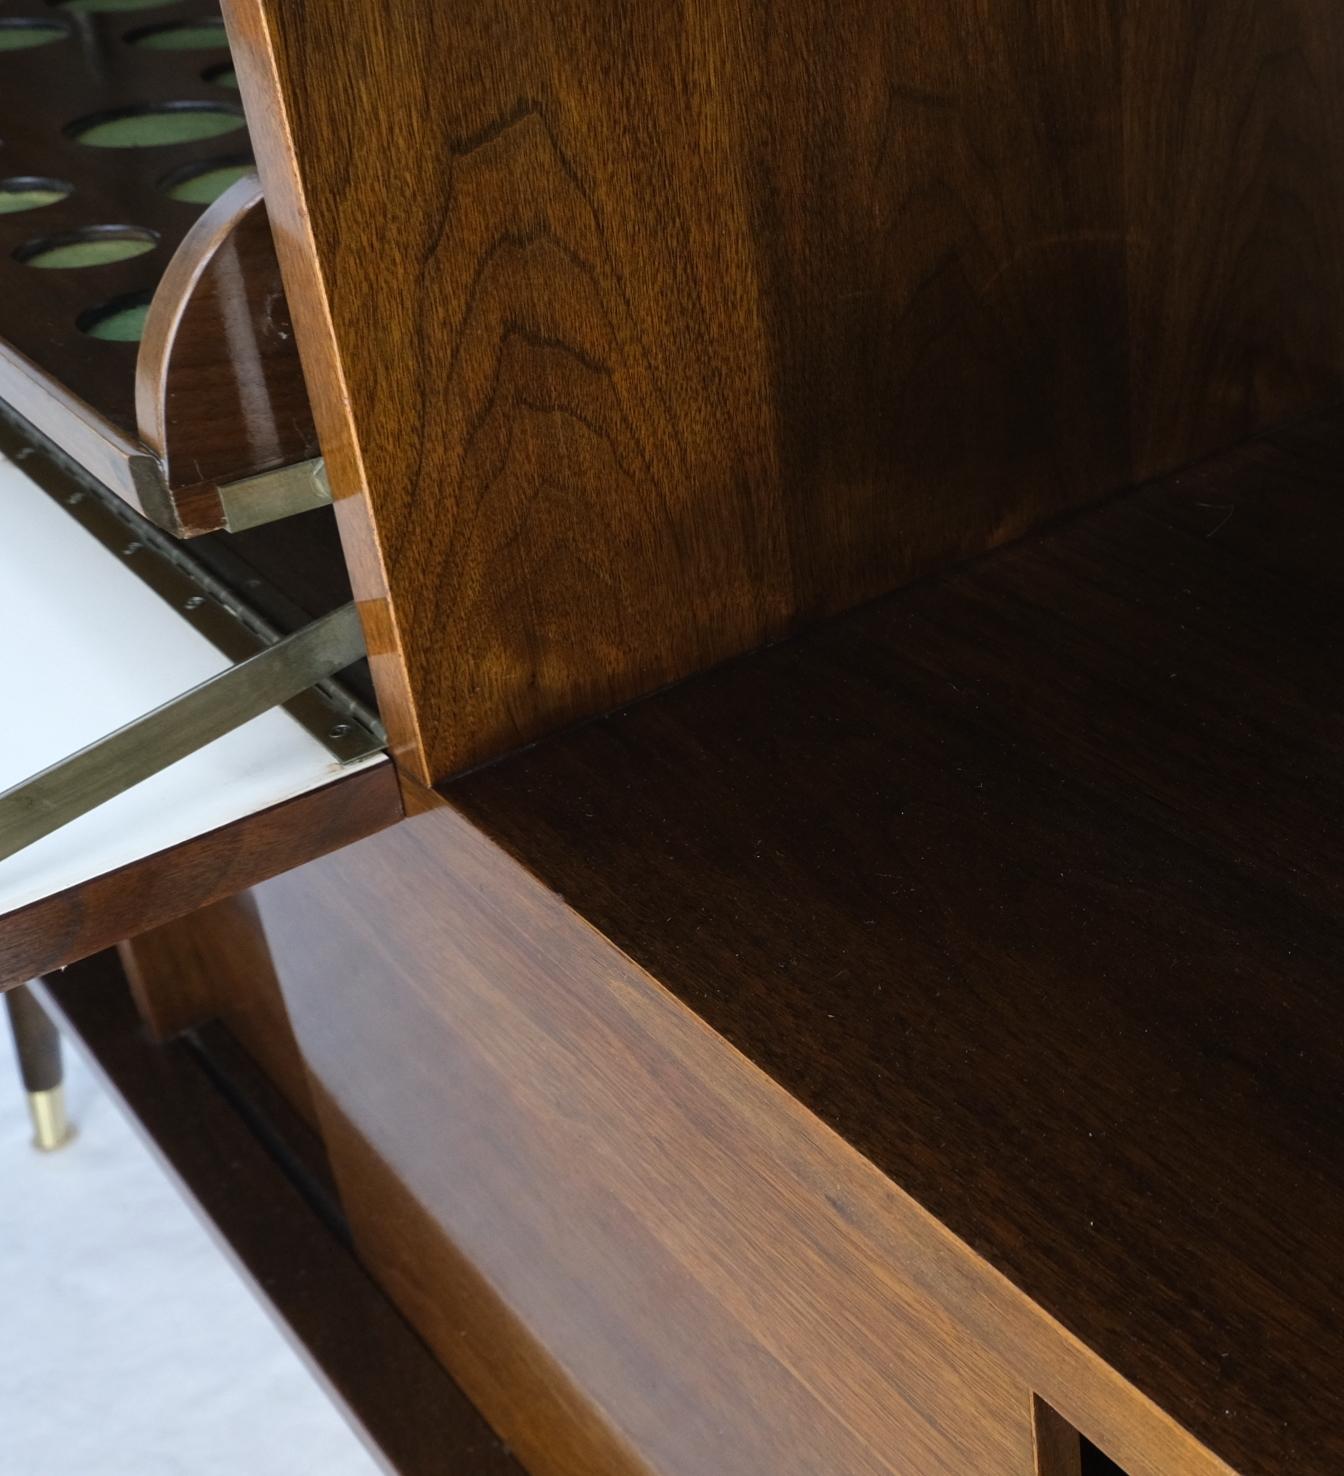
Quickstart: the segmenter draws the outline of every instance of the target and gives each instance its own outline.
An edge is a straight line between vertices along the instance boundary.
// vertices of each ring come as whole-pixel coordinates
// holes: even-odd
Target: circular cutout
[[[202,74],[203,80],[214,85],[234,91],[239,91],[239,85],[234,64],[231,62],[207,68]]]
[[[2,18],[0,22],[0,52],[32,49],[65,39],[69,34],[68,28],[60,21],[41,19],[15,18]]]
[[[0,180],[0,215],[20,212],[40,208],[60,201],[72,193],[72,186],[62,181],[42,177],[20,176]]]
[[[79,330],[90,337],[104,341],[137,343],[141,340],[152,294],[145,291],[114,299],[84,312],[77,320]]]
[[[100,266],[142,255],[154,249],[157,244],[156,234],[141,227],[119,226],[97,226],[70,233],[34,239],[17,249],[14,257],[30,266],[45,269],[73,269]]]
[[[161,147],[220,136],[244,128],[245,122],[240,109],[220,103],[185,101],[142,106],[93,115],[68,126],[66,133],[79,142],[93,147],[116,148]]]
[[[255,166],[250,158],[238,156],[199,161],[172,172],[159,181],[159,188],[171,198],[182,202],[203,205],[210,204],[240,178],[252,171]]]
[[[128,32],[125,38],[129,43],[143,49],[159,51],[183,51],[227,48],[227,37],[222,20],[169,22]]]
[[[172,0],[55,0],[62,10],[80,14],[133,12],[165,7]]]

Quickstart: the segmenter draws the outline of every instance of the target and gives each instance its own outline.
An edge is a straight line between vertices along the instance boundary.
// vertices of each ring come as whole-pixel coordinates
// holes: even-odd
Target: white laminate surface
[[[0,791],[12,785],[227,667],[227,658],[23,473],[22,467],[0,456],[0,667],[9,707],[0,725]],[[386,758],[377,754],[343,767],[295,720],[280,709],[265,714],[7,860],[0,861],[0,915],[324,785],[341,775]]]

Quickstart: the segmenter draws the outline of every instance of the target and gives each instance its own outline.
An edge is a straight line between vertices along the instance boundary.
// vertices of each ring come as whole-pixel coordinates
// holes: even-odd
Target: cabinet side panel
[[[714,1],[684,8],[567,0],[539,9],[486,0],[350,7],[341,0],[228,0],[226,6],[283,269],[389,724],[404,768],[433,782],[1023,532],[1043,519],[1338,399],[1344,389],[1344,18],[1334,0],[1009,5]]]
[[[1111,8],[1101,0],[1047,7],[798,3],[633,6],[597,0],[520,7],[493,0],[352,7],[343,0],[232,0],[225,6],[307,377],[372,644],[382,703],[402,763],[422,779],[439,779],[1020,533],[1040,518],[1123,485],[1129,478],[1119,60]]]

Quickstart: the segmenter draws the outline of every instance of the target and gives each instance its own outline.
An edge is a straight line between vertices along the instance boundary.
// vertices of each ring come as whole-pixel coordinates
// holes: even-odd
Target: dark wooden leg
[[[23,1085],[27,1094],[34,1131],[34,1146],[43,1151],[52,1151],[65,1145],[73,1135],[68,1123],[65,1107],[60,1034],[26,986],[18,986],[4,994]]]

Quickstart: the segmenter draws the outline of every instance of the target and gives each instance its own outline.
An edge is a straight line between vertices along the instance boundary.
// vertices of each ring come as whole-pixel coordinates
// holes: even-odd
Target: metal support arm
[[[356,607],[349,603],[0,794],[0,861],[227,733],[353,664],[366,653]]]

